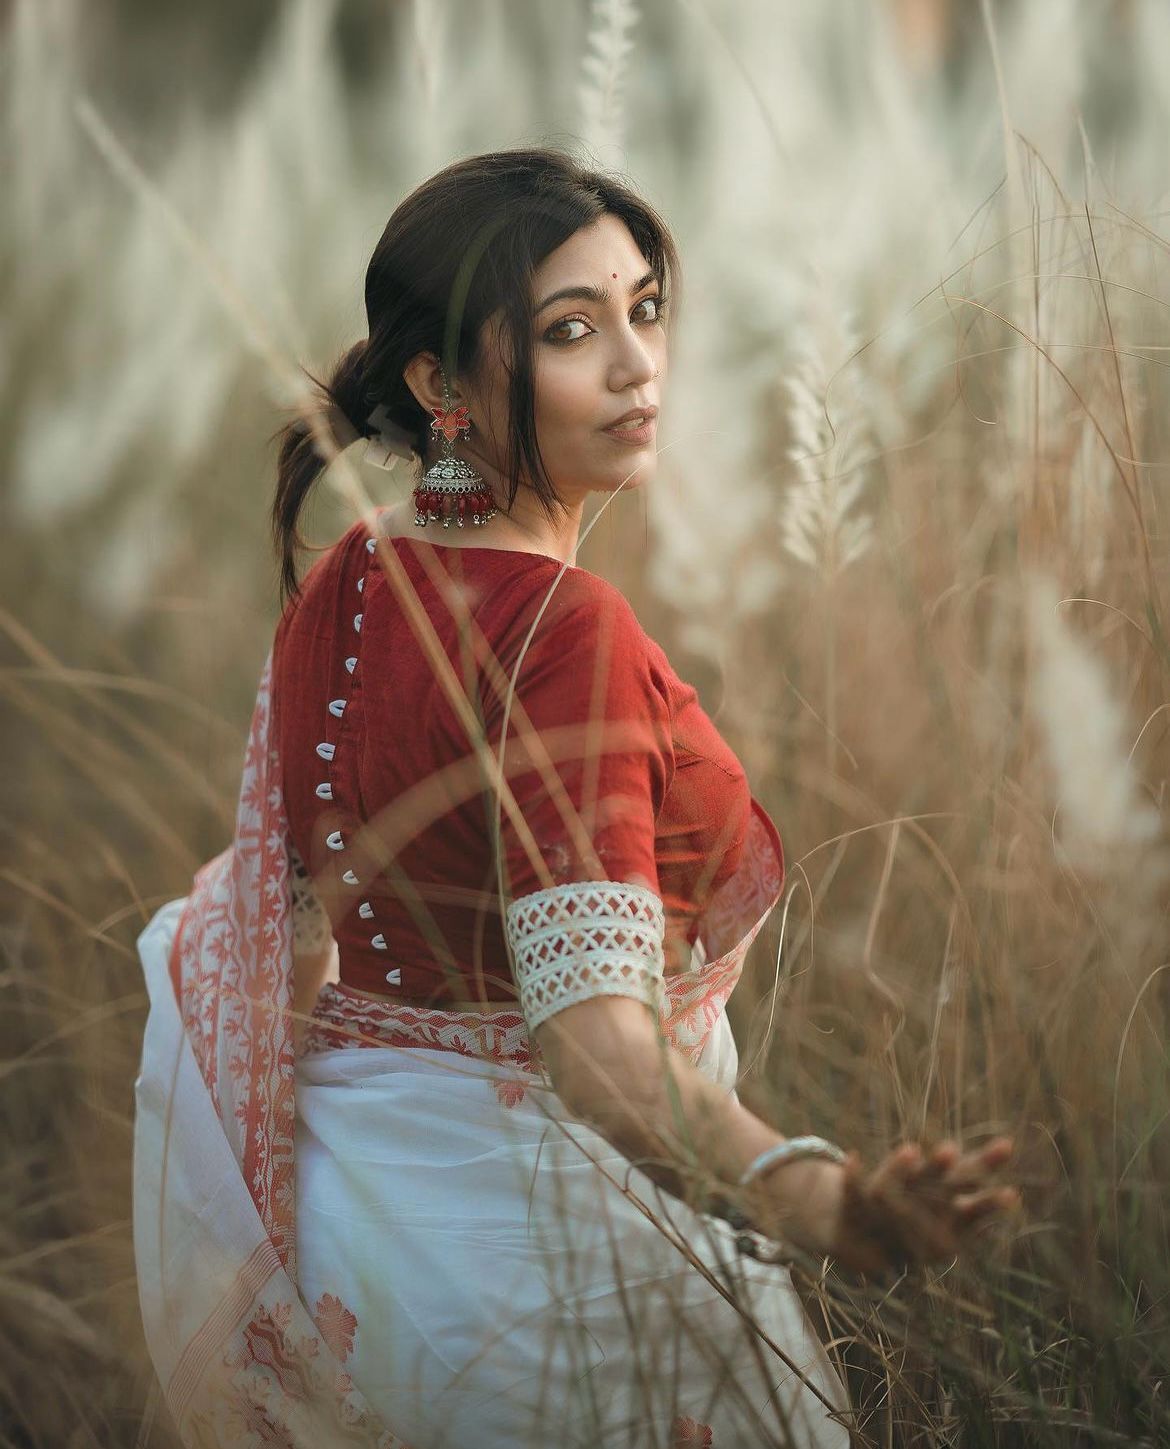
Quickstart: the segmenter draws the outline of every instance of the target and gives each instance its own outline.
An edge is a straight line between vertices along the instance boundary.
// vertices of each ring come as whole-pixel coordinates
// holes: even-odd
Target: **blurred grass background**
[[[667,215],[683,250],[687,304],[675,341],[654,486],[617,497],[578,559],[621,585],[738,752],[785,839],[790,881],[732,1004],[749,1098],[785,1131],[819,1130],[875,1158],[901,1137],[1016,1135],[1026,1217],[966,1260],[875,1303],[841,1296],[832,1321],[867,1445],[1170,1444],[1167,732],[1167,176],[1170,10],[1161,0],[549,0],[281,0],[239,5],[12,0],[0,8],[5,204],[0,214],[2,744],[3,1210],[0,1214],[0,1443],[20,1446],[169,1445],[138,1326],[129,1225],[132,1085],[146,1003],[134,943],[145,921],[229,840],[244,734],[277,607],[266,523],[278,406],[290,398],[272,357],[318,369],[365,330],[360,287],[374,241],[405,192],[453,158],[501,146],[567,140],[628,177]],[[325,483],[305,524],[326,545],[351,521],[342,494]],[[355,464],[377,502],[405,498],[411,480]]]

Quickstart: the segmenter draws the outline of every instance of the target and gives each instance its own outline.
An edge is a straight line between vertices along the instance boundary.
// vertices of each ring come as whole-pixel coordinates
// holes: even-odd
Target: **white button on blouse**
[[[323,740],[315,746],[317,756],[331,763],[335,757],[336,745]],[[332,716],[341,719],[348,703],[344,697],[328,700],[327,709]],[[345,848],[341,830],[333,830],[326,838],[326,844],[331,850],[339,851]],[[333,782],[326,780],[316,786],[316,795],[323,800],[334,800]],[[373,920],[375,912],[372,902],[366,899],[359,904],[358,915],[362,920]],[[353,869],[346,869],[340,878],[346,885],[357,886],[360,882]],[[388,946],[383,934],[379,932],[371,937],[371,945],[376,950],[387,950]],[[395,968],[386,973],[385,980],[391,985],[401,985],[401,968]],[[352,676],[358,664],[358,655],[345,657],[344,666],[347,673]],[[353,630],[360,633],[364,614],[358,611],[352,618]],[[372,537],[366,540],[366,550],[374,554],[377,541]],[[358,593],[364,593],[365,574],[355,580]]]

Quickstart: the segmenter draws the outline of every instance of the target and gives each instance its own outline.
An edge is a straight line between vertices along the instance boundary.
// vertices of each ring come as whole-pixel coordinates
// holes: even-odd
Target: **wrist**
[[[841,1198],[844,1170],[840,1164],[824,1159],[806,1158],[766,1168],[754,1181],[739,1191],[743,1210],[764,1236],[775,1239],[786,1239],[809,1251],[821,1251],[829,1245]]]

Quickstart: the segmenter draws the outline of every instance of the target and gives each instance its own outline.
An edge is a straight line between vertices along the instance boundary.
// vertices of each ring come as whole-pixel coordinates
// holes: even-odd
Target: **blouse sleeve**
[[[520,663],[508,722],[503,772],[548,879],[543,879],[519,830],[501,805],[499,847],[502,857],[506,928],[523,1008],[530,1028],[574,1001],[599,993],[631,995],[655,1005],[660,1001],[665,923],[655,855],[656,821],[674,772],[669,701],[635,614],[619,591],[590,574],[566,576],[537,627]],[[543,778],[527,727],[544,745],[563,796]],[[498,752],[504,701],[499,701],[487,734]]]

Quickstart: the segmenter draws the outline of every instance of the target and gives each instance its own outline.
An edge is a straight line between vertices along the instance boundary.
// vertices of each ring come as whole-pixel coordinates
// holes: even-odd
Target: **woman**
[[[197,873],[191,893],[162,908],[139,939],[151,996],[136,1123],[135,1236],[144,1324],[167,1400],[186,1444],[537,1446],[657,1444],[847,1446],[848,1399],[783,1266],[761,1248],[782,1241],[863,1273],[951,1255],[977,1223],[1013,1205],[1014,1192],[987,1183],[1012,1150],[1007,1138],[974,1152],[904,1145],[871,1172],[824,1139],[787,1139],[740,1104],[726,1001],[784,882],[783,847],[734,755],[616,588],[573,564],[585,495],[649,481],[667,373],[666,292],[679,284],[676,250],[661,219],[628,189],[549,148],[473,156],[420,185],[394,212],[366,273],[369,337],[348,350],[322,395],[323,415],[284,430],[274,514],[285,604],[254,709],[233,845]],[[411,502],[363,516],[297,583],[297,516],[325,458],[363,434],[427,468]]]

